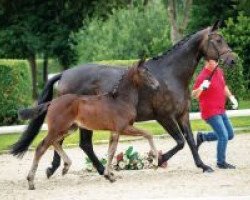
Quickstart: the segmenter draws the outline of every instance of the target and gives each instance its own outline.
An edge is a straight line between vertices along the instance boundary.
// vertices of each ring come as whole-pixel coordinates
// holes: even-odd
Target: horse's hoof
[[[203,173],[211,173],[215,171],[210,167],[205,168],[203,169]]]
[[[167,161],[163,161],[165,162],[158,162],[158,167],[163,168],[167,168],[168,165]]]
[[[47,178],[49,179],[53,174],[53,172],[51,168],[47,168],[46,173]]]
[[[35,190],[35,189],[34,185],[31,186],[30,184],[29,189],[30,190]]]

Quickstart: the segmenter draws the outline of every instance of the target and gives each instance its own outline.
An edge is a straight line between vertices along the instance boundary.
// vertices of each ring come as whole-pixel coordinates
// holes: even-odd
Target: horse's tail
[[[31,108],[30,108],[19,110],[18,114],[19,118],[19,119],[23,120],[34,119],[38,117],[42,114],[47,112],[48,108],[48,107],[50,104],[50,102],[46,102],[48,103],[41,104],[35,107]]]
[[[37,118],[32,119],[24,132],[16,143],[12,145],[10,153],[14,155],[15,156],[21,157],[25,154],[32,142],[35,138],[39,132],[42,125],[46,116],[47,110],[46,110],[41,114],[36,117]],[[53,86],[57,81],[61,79],[62,74],[58,74],[49,80],[46,85],[42,93],[39,97],[38,100],[38,105],[43,104],[47,102],[52,100],[53,96]]]

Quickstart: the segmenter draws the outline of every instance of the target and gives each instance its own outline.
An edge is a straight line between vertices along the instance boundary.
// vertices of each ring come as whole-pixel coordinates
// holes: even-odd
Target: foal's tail
[[[48,103],[41,104],[35,107],[31,108],[23,109],[24,110],[19,110],[18,115],[21,120],[23,120],[34,119],[38,117],[44,113],[46,114],[46,113],[48,109],[49,104],[50,106],[50,102],[46,102]]]
[[[40,115],[36,114],[32,115],[28,115],[27,117],[33,118],[30,122],[26,129],[23,133],[22,135],[16,143],[12,145],[11,149],[11,153],[15,156],[21,157],[25,154],[32,142],[35,138],[39,132],[42,125],[46,116],[47,110],[48,109],[42,111],[42,114],[40,111]],[[46,85],[41,95],[39,96],[38,101],[38,105],[40,105],[52,100],[53,96],[53,86],[57,81],[61,79],[62,74],[58,74],[49,80]]]

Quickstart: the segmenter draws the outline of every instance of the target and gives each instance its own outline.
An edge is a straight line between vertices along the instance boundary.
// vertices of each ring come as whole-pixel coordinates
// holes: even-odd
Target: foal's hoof
[[[63,176],[67,174],[69,170],[69,168],[63,168],[62,173]]]
[[[51,168],[49,166],[46,171],[46,175],[48,179],[53,175],[53,172]]]
[[[64,167],[62,171],[62,174],[63,176],[68,173],[69,169],[71,165],[71,161],[70,163],[64,163]]]
[[[111,172],[111,173],[104,175],[104,177],[112,183],[116,181],[115,175]]]
[[[203,173],[211,173],[215,171],[211,168],[212,167],[207,166],[204,168],[203,169]]]

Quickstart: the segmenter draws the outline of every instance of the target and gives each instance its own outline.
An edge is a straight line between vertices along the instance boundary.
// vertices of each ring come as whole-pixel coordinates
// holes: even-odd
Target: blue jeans
[[[220,115],[216,115],[209,118],[205,121],[212,127],[213,131],[214,132],[209,132],[205,134],[202,134],[203,141],[214,141],[218,140],[217,149],[217,164],[223,164],[226,160],[226,152],[228,140],[229,140],[233,139],[234,135],[233,129],[231,124],[226,114],[222,114]]]

